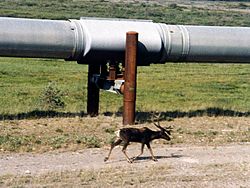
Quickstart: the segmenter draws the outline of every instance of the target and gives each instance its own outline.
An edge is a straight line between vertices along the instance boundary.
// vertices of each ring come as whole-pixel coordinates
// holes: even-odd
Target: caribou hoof
[[[151,159],[155,162],[159,161],[155,158]]]
[[[108,157],[105,157],[104,160],[105,163],[108,159]]]

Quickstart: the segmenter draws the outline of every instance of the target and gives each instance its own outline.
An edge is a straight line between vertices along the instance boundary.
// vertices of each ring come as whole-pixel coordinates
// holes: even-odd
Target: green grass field
[[[137,111],[141,112],[158,111],[185,111],[205,109],[215,107],[227,110],[246,112],[250,111],[250,66],[239,64],[180,64],[168,63],[164,65],[152,65],[148,67],[138,67],[138,74]],[[54,82],[60,90],[64,93],[63,100],[66,104],[64,109],[58,111],[76,113],[86,110],[87,74],[87,65],[79,65],[74,62],[68,62],[61,60],[28,59],[22,58],[0,58],[0,114],[12,114],[25,113],[37,110],[42,110],[40,102],[40,97],[43,90],[50,82]],[[122,96],[101,91],[100,110],[102,113],[109,112],[117,112],[121,110],[122,102]]]
[[[185,1],[188,3],[166,3],[156,3],[159,1],[142,1],[130,2],[102,0],[52,0],[54,1],[46,0],[0,0],[0,16],[22,17],[35,18],[60,19],[66,19],[84,17],[114,17],[125,18],[148,19],[158,22],[173,24],[218,25],[225,25],[246,26],[250,26],[250,14],[244,11],[250,8],[250,2],[213,2],[213,7],[207,7],[205,2],[201,4],[205,6],[198,6],[194,3],[190,5],[190,1]],[[237,9],[235,11],[230,9]]]
[[[250,112],[250,65],[236,64],[178,64],[168,63],[164,65],[152,65],[148,67],[138,67],[138,76],[137,111],[141,112],[160,111],[165,112],[169,111],[172,112],[177,111],[184,112],[211,109],[229,110],[243,112]],[[109,17],[148,19],[158,22],[177,24],[220,25],[250,26],[250,13],[245,11],[250,7],[249,3],[223,3],[216,2],[218,6],[225,8],[211,9],[208,7],[190,6],[179,4],[160,4],[149,2],[133,3],[111,2],[102,0],[96,1],[74,0],[56,0],[52,1],[46,0],[17,0],[13,1],[7,0],[2,0],[0,3],[0,16],[24,17],[35,18],[60,19],[78,18],[82,16]],[[55,83],[59,90],[64,93],[63,100],[66,106],[62,109],[57,110],[61,112],[77,113],[86,111],[87,73],[87,66],[78,64],[74,62],[65,62],[64,60],[44,59],[6,58],[0,58],[0,119],[5,119],[6,115],[27,114],[31,112],[43,110],[40,103],[41,94],[45,87],[51,82]],[[123,97],[101,91],[100,113],[110,112],[114,113],[121,111]],[[233,7],[235,11],[226,11]]]

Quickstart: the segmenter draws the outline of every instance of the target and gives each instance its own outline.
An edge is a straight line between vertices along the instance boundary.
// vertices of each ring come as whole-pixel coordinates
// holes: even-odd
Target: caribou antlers
[[[153,112],[152,115],[152,121],[155,126],[161,130],[164,131],[169,135],[171,135],[171,133],[173,129],[171,126],[166,127],[164,128],[160,126],[160,122],[158,121],[160,121],[161,113],[160,113],[156,116],[155,112]],[[157,123],[155,123],[155,122],[155,117],[157,121]]]

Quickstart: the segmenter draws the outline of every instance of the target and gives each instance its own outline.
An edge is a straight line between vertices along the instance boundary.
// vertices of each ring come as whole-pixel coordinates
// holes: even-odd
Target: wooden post
[[[138,33],[136,32],[131,31],[126,33],[126,39],[125,60],[125,81],[124,85],[123,112],[123,125],[131,125],[135,123],[135,117],[136,97],[136,88],[137,62],[137,58],[138,38]]]

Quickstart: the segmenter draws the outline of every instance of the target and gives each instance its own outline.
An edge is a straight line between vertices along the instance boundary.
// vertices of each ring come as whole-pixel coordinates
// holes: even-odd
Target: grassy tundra
[[[249,112],[250,100],[250,65],[206,64],[175,64],[170,63],[163,65],[152,65],[149,67],[139,67],[138,83],[137,111],[150,111],[154,110],[163,111],[186,111],[213,108],[217,108],[245,112]],[[151,19],[157,22],[180,24],[223,25],[249,26],[250,13],[246,12],[250,6],[250,3],[208,3],[207,6],[193,3],[167,3],[161,4],[154,1],[137,3],[114,1],[116,2],[102,1],[83,1],[79,0],[73,1],[66,0],[62,1],[57,0],[53,1],[45,0],[42,1],[20,0],[11,1],[7,0],[0,1],[0,15],[4,16],[38,18],[59,19],[78,18],[81,16],[114,17],[146,19]],[[40,111],[46,110],[41,99],[45,88],[52,82],[54,87],[62,94],[60,100],[64,103],[63,107],[55,110],[62,112],[78,113],[84,112],[86,108],[86,88],[87,66],[83,65],[78,65],[74,62],[66,62],[62,60],[27,59],[9,58],[0,58],[0,119],[4,119],[9,115],[13,115],[22,114],[27,117],[31,116]],[[105,92],[101,92],[101,99],[100,110],[102,113],[109,112],[116,112],[121,111],[122,101],[122,97],[111,94]]]
[[[216,107],[221,109],[245,112],[249,112],[250,102],[250,71],[250,66],[238,64],[234,65],[224,64],[178,64],[168,63],[164,65],[152,65],[148,67],[138,67],[138,76],[137,111],[146,112],[156,110],[164,112],[169,111],[193,111]],[[0,58],[0,116],[3,120],[9,115],[15,115],[23,113],[29,116],[29,112],[48,110],[43,108],[43,103],[41,100],[41,95],[49,82],[54,82],[56,87],[63,92],[63,96],[61,97],[65,104],[65,108],[53,109],[62,112],[79,113],[86,110],[86,100],[87,66],[74,63],[65,62],[62,60],[25,59],[11,58]],[[122,97],[105,92],[101,92],[101,97],[100,110],[102,113],[109,112],[115,113],[121,111],[122,101]]]

